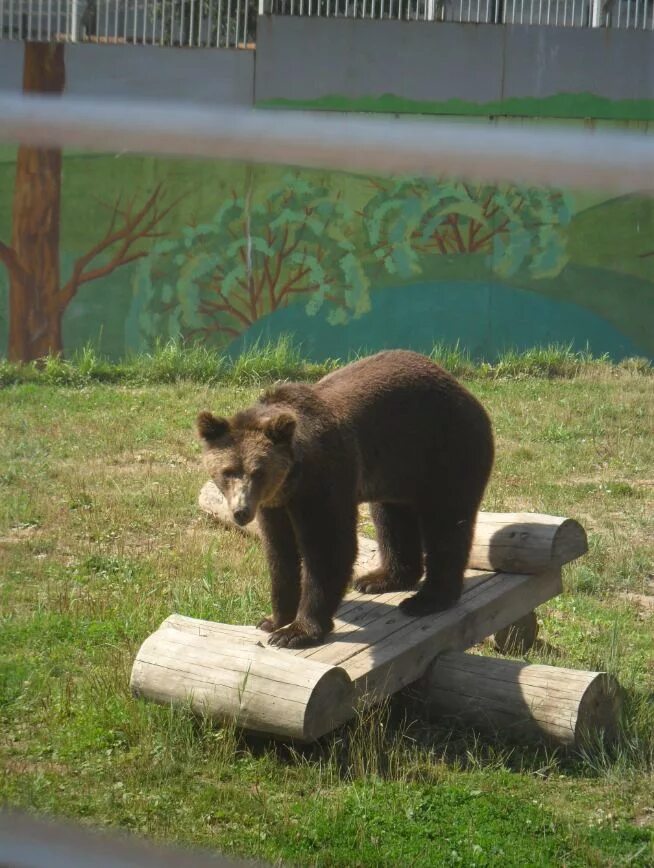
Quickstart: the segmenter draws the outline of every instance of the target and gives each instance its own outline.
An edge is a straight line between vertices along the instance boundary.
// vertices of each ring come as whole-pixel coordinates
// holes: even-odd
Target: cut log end
[[[579,703],[575,727],[575,744],[579,746],[586,745],[593,745],[599,741],[609,743],[614,742],[617,737],[623,702],[623,691],[615,678],[607,673],[596,673],[596,677],[589,681]]]
[[[556,531],[552,544],[552,560],[556,565],[561,566],[574,560],[587,553],[588,545],[586,531],[577,521],[568,518],[562,521]]]
[[[343,670],[337,667],[333,667],[315,684],[305,710],[303,734],[299,740],[311,742],[330,732],[345,722],[352,716],[354,704],[354,694],[352,681]]]

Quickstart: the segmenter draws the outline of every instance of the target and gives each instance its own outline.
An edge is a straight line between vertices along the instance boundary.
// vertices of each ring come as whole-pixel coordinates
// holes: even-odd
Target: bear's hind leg
[[[360,577],[354,584],[355,589],[363,593],[374,594],[413,589],[423,573],[423,558],[419,519],[416,510],[409,505],[388,503],[373,503],[370,508],[371,516],[375,525],[381,560],[380,567]]]
[[[445,610],[457,602],[462,594],[464,573],[467,566],[473,535],[477,509],[473,507],[457,505],[450,502],[447,506],[435,504],[424,510],[421,516],[422,535],[425,552],[426,579],[416,594],[400,603],[400,608],[405,615],[419,616]]]

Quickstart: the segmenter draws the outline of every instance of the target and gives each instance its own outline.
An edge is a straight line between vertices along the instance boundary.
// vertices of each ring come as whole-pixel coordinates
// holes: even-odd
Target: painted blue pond
[[[314,361],[329,357],[345,358],[353,351],[373,351],[393,347],[403,347],[429,353],[435,343],[457,344],[468,350],[473,358],[491,359],[506,349],[520,350],[551,344],[569,344],[578,351],[590,347],[595,356],[607,353],[615,360],[644,353],[631,340],[598,315],[576,304],[551,299],[526,291],[491,282],[458,281],[449,283],[420,283],[376,290],[372,294],[372,310],[366,315],[343,326],[332,326],[326,321],[325,310],[308,317],[302,304],[297,304],[262,319],[230,345],[230,354],[235,355],[245,346],[249,346],[259,339],[265,341],[291,333],[302,346],[304,355]]]

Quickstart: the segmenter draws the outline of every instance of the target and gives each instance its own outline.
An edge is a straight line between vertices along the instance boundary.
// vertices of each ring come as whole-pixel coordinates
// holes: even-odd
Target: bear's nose
[[[246,508],[241,507],[234,510],[233,515],[234,520],[239,526],[243,526],[247,524],[251,519],[250,511]]]

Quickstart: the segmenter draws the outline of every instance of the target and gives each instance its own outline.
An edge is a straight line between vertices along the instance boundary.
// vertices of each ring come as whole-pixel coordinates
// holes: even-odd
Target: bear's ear
[[[197,426],[200,437],[207,443],[210,444],[223,438],[229,432],[229,422],[226,418],[214,416],[210,411],[201,411],[197,418]]]
[[[290,413],[286,412],[281,412],[266,420],[263,429],[265,434],[272,442],[278,444],[288,442],[292,439],[297,423],[296,417]]]

